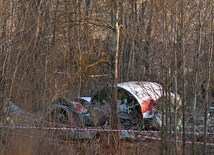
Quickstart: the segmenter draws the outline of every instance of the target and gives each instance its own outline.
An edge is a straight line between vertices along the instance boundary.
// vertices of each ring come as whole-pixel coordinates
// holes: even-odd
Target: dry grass
[[[111,155],[114,147],[112,141],[110,133],[106,133],[89,140],[84,140],[70,139],[69,134],[66,134],[60,131],[32,130],[21,129],[17,129],[3,130],[1,128],[0,132],[5,134],[4,135],[0,142],[1,149],[0,153],[3,155],[101,155],[99,154],[106,155]],[[116,152],[120,155],[131,155],[129,154],[136,155],[156,155],[161,154],[161,147],[163,150],[163,146],[161,146],[161,142],[154,140],[136,141],[120,140],[120,144]],[[173,154],[173,143],[168,143],[168,151],[164,154]],[[202,154],[203,145],[197,145],[196,154],[198,155]],[[208,155],[214,154],[214,146],[208,146]],[[191,145],[186,145],[186,154],[191,154]],[[179,154],[183,153],[182,152],[182,147],[179,143],[178,150]]]
[[[107,132],[97,135],[93,139],[87,140],[71,139],[71,131],[50,130],[28,129],[16,129],[0,128],[0,136],[1,134],[0,143],[0,155],[102,155],[114,155],[115,153],[113,153],[115,147],[111,132]],[[167,146],[162,146],[160,141],[147,139],[143,141],[136,141],[120,140],[120,144],[116,151],[117,154],[122,155],[158,155],[163,152],[168,155],[173,154],[174,149],[174,145],[172,142],[168,142]],[[32,120],[24,118],[12,122],[16,124],[23,124],[35,126]],[[202,154],[203,145],[196,145],[196,154],[198,155]],[[214,146],[208,146],[208,151],[207,155],[210,155],[214,154]],[[186,145],[186,154],[191,154],[191,144]],[[182,154],[182,145],[180,142],[178,148],[179,155]],[[42,116],[40,113],[32,117],[37,119]],[[10,123],[7,125],[12,125],[10,120]],[[161,150],[169,150],[165,152]]]
[[[60,133],[49,131],[50,132],[45,131],[25,130],[15,129],[10,131],[4,131],[9,132],[2,142],[1,147],[1,154],[8,155],[35,155],[39,154],[40,155],[74,155],[100,155],[98,154],[108,155],[112,154],[112,148],[113,148],[110,137],[107,135],[100,136],[90,140],[72,140],[67,136],[61,138]],[[132,141],[121,140],[120,149],[117,150],[118,154],[122,155],[137,154],[145,154],[149,155],[155,154],[159,154],[159,147],[158,147],[160,143],[156,141],[132,142]]]

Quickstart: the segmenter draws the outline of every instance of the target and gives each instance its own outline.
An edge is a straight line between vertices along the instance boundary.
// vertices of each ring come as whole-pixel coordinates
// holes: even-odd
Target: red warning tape
[[[112,129],[100,128],[96,128],[90,127],[92,128],[75,127],[54,127],[38,126],[21,125],[9,125],[11,126],[7,125],[7,126],[0,125],[0,128],[4,128],[17,129],[32,129],[49,130],[56,130],[73,131],[96,131],[103,132],[101,131],[106,132],[123,132],[123,131],[139,133],[160,133],[160,131],[147,131],[137,130],[129,129],[131,130],[119,129]],[[198,135],[202,135],[205,133],[203,132],[196,132],[193,134]],[[214,135],[214,132],[207,132],[207,135]],[[187,134],[191,134],[194,132],[184,132]],[[183,134],[183,132],[176,132],[179,134]],[[173,131],[171,131],[171,133],[176,133]]]
[[[100,128],[86,128],[74,127],[66,126],[63,124],[59,124],[65,126],[63,127],[45,127],[27,126],[22,125],[18,126],[12,126],[12,128],[18,128],[19,126],[19,129],[34,129],[51,130],[59,130],[76,131],[97,131],[102,132],[100,131],[107,132],[120,132],[125,131],[139,133],[158,133],[161,131],[149,131],[135,130],[129,129],[131,130],[125,130],[123,129],[119,130]],[[20,115],[20,117],[24,117],[23,118],[31,120],[33,122],[37,121],[36,120],[32,118],[25,116]],[[194,132],[194,135],[202,135],[205,133],[203,132]],[[0,125],[0,128],[11,128],[11,126],[4,126]],[[207,135],[214,135],[214,132],[207,132]],[[193,134],[193,132],[185,132],[185,134]],[[177,132],[177,134],[183,134],[183,132]],[[171,133],[176,133],[173,131],[171,131]],[[45,122],[48,123],[52,123],[50,122]]]
[[[31,129],[48,130],[56,130],[73,131],[91,131],[108,132],[121,132],[125,131],[130,132],[147,133],[151,132],[155,133],[159,133],[159,131],[143,131],[133,130],[115,129],[98,128],[88,128],[72,127],[50,127],[40,126],[42,127],[36,126],[28,126],[18,125],[4,126],[0,125],[0,128],[4,128],[17,129]]]
[[[50,127],[40,126],[42,127],[34,126],[28,126],[18,125],[6,126],[0,125],[0,128],[18,129],[29,129],[46,130],[54,130],[71,131],[91,131],[108,132],[121,132],[125,131],[127,132],[144,133],[160,133],[160,131],[146,131],[130,130],[122,130],[124,129],[119,130],[113,129],[97,128],[88,128],[72,127],[68,127],[70,128],[64,127]],[[161,138],[157,137],[149,136],[144,136],[144,138],[148,139],[159,140],[160,142]],[[210,145],[214,146],[214,143],[206,143],[206,145]],[[202,142],[194,142],[197,144],[205,144]],[[188,144],[193,143],[189,141],[188,141],[184,142]],[[180,143],[183,141],[177,141]],[[187,132],[190,133],[192,132]],[[182,133],[181,131],[180,133]]]

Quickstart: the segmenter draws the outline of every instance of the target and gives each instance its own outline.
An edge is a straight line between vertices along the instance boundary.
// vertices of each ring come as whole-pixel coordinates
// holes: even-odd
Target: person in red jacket
[[[152,99],[150,98],[147,99],[143,102],[140,104],[141,108],[141,113],[142,111],[143,118],[152,118],[154,115],[152,111],[157,109],[157,107],[158,103]]]

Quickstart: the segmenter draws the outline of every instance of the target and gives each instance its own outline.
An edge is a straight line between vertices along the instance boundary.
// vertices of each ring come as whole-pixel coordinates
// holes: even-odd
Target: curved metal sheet
[[[80,97],[81,99],[86,101],[87,102],[91,102],[91,97]]]
[[[130,82],[126,82],[120,83],[119,82],[117,86],[124,89],[130,93],[135,97],[139,104],[145,101],[146,99],[151,98],[155,100],[156,100],[162,96],[163,94],[163,90],[162,86],[157,83],[151,82],[136,81],[132,81]]]

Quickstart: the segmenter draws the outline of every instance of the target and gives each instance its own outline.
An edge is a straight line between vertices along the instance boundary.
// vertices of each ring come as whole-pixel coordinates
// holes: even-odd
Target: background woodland
[[[0,86],[1,94],[3,94],[15,103],[27,110],[37,110],[47,105],[56,96],[61,95],[71,99],[80,96],[91,96],[97,89],[106,85],[110,80],[111,61],[110,56],[112,48],[113,31],[112,30],[112,15],[113,1],[107,0],[69,0],[35,0],[31,1],[27,0],[1,0],[0,22]],[[165,0],[157,1],[139,1],[124,0],[119,2],[119,25],[120,29],[119,44],[118,82],[135,80],[152,81],[160,83],[168,90],[174,91],[174,77],[177,76],[177,82],[178,92],[180,95],[184,94],[187,103],[191,104],[195,86],[197,93],[198,101],[200,101],[201,89],[201,85],[204,81],[208,81],[209,92],[213,93],[213,74],[214,69],[213,64],[213,4],[213,0],[199,1],[193,1],[183,0],[169,1]],[[210,100],[213,94],[209,94]]]
[[[212,104],[214,96],[214,78],[213,74],[214,70],[213,46],[214,42],[214,5],[213,0],[122,0],[15,0],[0,0],[0,94],[5,96],[21,108],[30,112],[35,112],[46,109],[54,99],[60,96],[66,97],[71,100],[81,96],[92,96],[98,89],[102,88],[112,82],[112,65],[116,63],[112,61],[114,44],[113,36],[115,32],[113,11],[118,10],[118,26],[119,32],[118,59],[114,72],[116,73],[118,82],[132,81],[133,80],[157,82],[163,86],[165,90],[176,92],[181,96],[183,103],[183,110],[190,112],[202,112],[206,111],[207,106]]]

